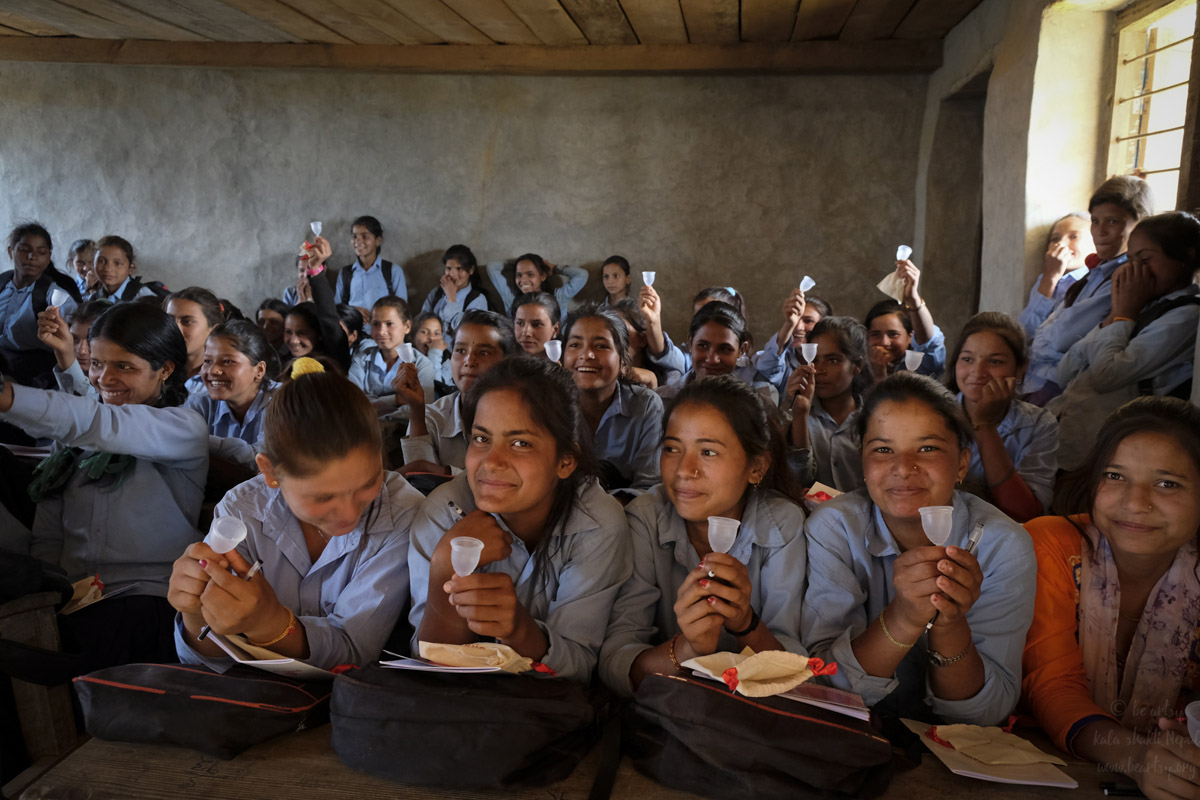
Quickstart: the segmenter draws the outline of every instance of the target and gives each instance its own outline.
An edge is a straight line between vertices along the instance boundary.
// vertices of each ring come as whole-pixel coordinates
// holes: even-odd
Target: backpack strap
[[[381,263],[382,272],[387,289],[387,294],[394,294],[392,287],[393,263],[386,260],[382,260]]]
[[[355,264],[352,263],[338,271],[337,278],[338,302],[347,305],[350,301],[352,270]]]
[[[10,270],[0,274],[0,291],[2,291],[13,279],[15,271],[14,270]]]
[[[1131,333],[1130,340],[1137,336],[1153,323],[1170,312],[1189,305],[1200,305],[1200,295],[1191,294],[1178,297],[1168,302],[1159,304],[1148,313],[1140,314]],[[1192,383],[1190,378],[1182,384],[1171,391],[1168,395],[1178,397],[1186,400],[1190,398]],[[1138,381],[1138,390],[1140,395],[1148,396],[1154,394],[1152,377],[1146,377]]]
[[[138,277],[130,276],[129,280],[119,298],[121,302],[130,302],[138,295],[143,285]]]

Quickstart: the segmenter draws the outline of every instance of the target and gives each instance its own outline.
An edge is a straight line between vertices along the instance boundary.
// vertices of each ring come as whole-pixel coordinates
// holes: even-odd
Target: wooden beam
[[[337,5],[398,42],[409,45],[442,43],[441,38],[427,31],[391,6],[381,0],[331,0]]]
[[[469,44],[473,45],[492,44],[492,40],[474,27],[440,0],[387,0],[392,7],[432,34],[436,35],[440,41],[455,44]]]
[[[915,0],[859,0],[843,28],[839,38],[846,41],[866,41],[888,39],[913,7]]]
[[[796,24],[792,37],[793,42],[817,39],[837,38],[858,0],[801,0],[799,7]]]
[[[247,14],[270,24],[301,42],[319,42],[341,44],[352,43],[350,39],[341,35],[318,21],[297,11],[279,0],[223,0],[226,4],[234,7]],[[79,0],[84,3],[89,0]]]
[[[737,0],[680,0],[690,42],[697,43],[731,43],[738,42],[740,38],[740,27],[739,8]]]
[[[266,23],[216,0],[121,0],[125,5],[157,18],[217,41],[234,42],[293,42],[293,37]]]
[[[905,39],[913,39],[942,38],[978,6],[981,0],[919,0],[893,33],[892,38]]]
[[[397,43],[394,39],[368,24],[355,15],[326,0],[283,0],[286,4],[298,12],[317,21],[325,27],[356,44],[371,45],[392,45]]]
[[[137,40],[42,39],[27,37],[0,37],[0,61],[9,61],[232,68],[312,68],[405,73],[581,74],[736,73],[887,73],[932,71],[941,65],[941,41],[847,43],[832,41],[775,44],[586,46],[561,48],[538,46],[369,46],[216,42],[164,42]]]
[[[741,15],[741,40],[751,42],[785,42],[790,40],[797,21],[798,0],[742,0]]]
[[[1175,208],[1191,212],[1200,207],[1200,118],[1200,58],[1196,57],[1196,49],[1194,40],[1189,80],[1187,106],[1181,158],[1181,167]],[[1197,15],[1195,35],[1200,37],[1200,15]],[[1200,343],[1196,352],[1200,353]]]
[[[0,9],[0,23],[7,27],[16,29],[33,36],[63,36],[68,34],[61,29],[52,26],[39,19],[27,17],[10,11],[6,9]]]
[[[629,45],[636,44],[637,40],[618,0],[561,0],[563,5],[592,45]]]
[[[131,9],[127,6],[114,0],[58,0],[62,3],[109,21],[115,24],[115,35],[110,38],[133,38],[190,41],[200,41],[206,38],[198,34]]]
[[[687,32],[678,0],[622,0],[622,6],[626,16],[640,44],[682,44],[688,41]]]
[[[0,24],[0,36],[33,36],[30,33]]]
[[[555,46],[583,45],[588,43],[588,39],[558,0],[506,0],[506,4],[527,27],[545,44]]]
[[[520,20],[502,0],[442,0],[452,9],[495,42],[503,44],[520,45],[535,45],[540,43],[540,39]]]

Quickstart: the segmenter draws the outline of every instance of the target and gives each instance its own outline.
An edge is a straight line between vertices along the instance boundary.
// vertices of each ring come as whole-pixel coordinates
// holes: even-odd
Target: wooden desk
[[[519,791],[474,792],[438,790],[405,786],[364,775],[341,765],[329,745],[330,727],[326,726],[294,734],[254,747],[231,761],[221,761],[188,750],[154,745],[128,745],[88,740],[19,796],[23,800],[160,800],[164,798],[224,798],[354,800],[361,798],[443,798],[447,800],[475,800],[504,797],[519,800],[582,800],[587,797],[598,756],[595,750],[568,779],[549,787]],[[970,795],[973,800],[996,800],[1052,798],[1086,800],[1102,797],[1097,784],[1104,778],[1094,765],[1075,761],[1066,769],[1081,785],[1073,792],[1043,787],[1023,787],[981,782],[955,776],[927,753],[919,767],[895,777],[885,796],[913,800],[949,800]],[[626,758],[621,764],[612,796],[642,800],[684,800],[695,796],[667,789],[638,773]]]

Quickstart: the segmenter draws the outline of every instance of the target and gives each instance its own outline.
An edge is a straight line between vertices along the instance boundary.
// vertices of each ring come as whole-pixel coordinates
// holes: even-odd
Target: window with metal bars
[[[1109,163],[1109,173],[1141,174],[1151,184],[1159,211],[1174,208],[1178,189],[1196,13],[1196,0],[1176,0],[1168,3],[1156,2],[1135,4],[1130,10],[1119,15],[1118,50]]]

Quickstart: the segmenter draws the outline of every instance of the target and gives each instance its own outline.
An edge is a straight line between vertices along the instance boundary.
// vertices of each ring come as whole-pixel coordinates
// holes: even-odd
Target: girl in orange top
[[[1200,790],[1200,751],[1177,719],[1191,691],[1200,688],[1200,555],[1200,409],[1172,397],[1142,397],[1123,406],[1108,418],[1087,462],[1086,503],[1091,512],[1070,517],[1040,517],[1027,524],[1038,558],[1035,612],[1023,657],[1025,703],[1058,746],[1132,776],[1148,797],[1195,796]]]

